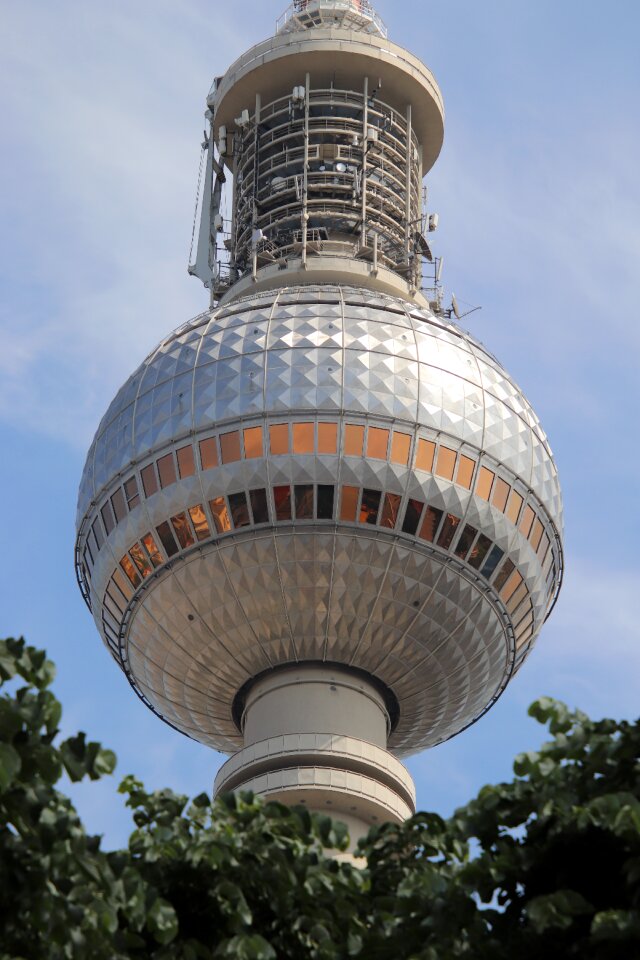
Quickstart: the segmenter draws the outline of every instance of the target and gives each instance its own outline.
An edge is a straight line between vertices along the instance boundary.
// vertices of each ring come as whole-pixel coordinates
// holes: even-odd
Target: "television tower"
[[[216,778],[216,792],[240,789],[330,813],[348,823],[354,842],[374,821],[401,820],[415,812],[412,778],[398,759],[450,739],[487,712],[523,663],[556,599],[563,571],[561,497],[554,459],[539,421],[520,390],[492,354],[456,324],[460,308],[446,306],[429,237],[439,219],[426,208],[422,181],[440,154],[444,130],[442,97],[433,76],[420,60],[388,39],[384,25],[367,0],[297,0],[280,19],[275,36],[253,47],[215,80],[207,101],[199,228],[190,270],[210,291],[211,307],[167,336],[124,384],[103,418],[88,454],[79,495],[76,560],[79,583],[103,639],[139,697],[168,724],[230,756]]]

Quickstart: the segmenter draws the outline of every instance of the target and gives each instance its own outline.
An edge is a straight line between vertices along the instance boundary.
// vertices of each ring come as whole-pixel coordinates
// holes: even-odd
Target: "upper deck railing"
[[[386,38],[388,34],[385,24],[368,0],[295,0],[276,23],[277,33],[295,32],[315,27],[336,26],[357,31],[380,35]]]

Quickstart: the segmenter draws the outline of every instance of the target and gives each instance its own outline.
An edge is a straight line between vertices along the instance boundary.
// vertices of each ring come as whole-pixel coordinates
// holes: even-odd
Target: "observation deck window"
[[[436,446],[433,442],[420,438],[418,441],[418,446],[416,458],[416,468],[427,472],[431,472],[433,467]]]
[[[359,488],[351,486],[342,486],[341,506],[340,519],[346,522],[355,522],[356,518],[359,496]]]
[[[190,443],[189,445],[181,448],[177,450],[177,457],[179,474],[181,479],[189,478],[195,474],[195,461],[193,447]]]
[[[245,455],[246,459],[253,459],[262,458],[264,454],[262,426],[244,429],[244,441]]]
[[[335,487],[331,485],[319,485],[317,496],[317,515],[319,520],[333,520],[334,514]]]
[[[155,494],[159,490],[158,482],[155,470],[155,465],[151,463],[141,470],[141,476],[145,497],[148,498]]]
[[[231,522],[226,501],[224,497],[219,497],[210,501],[209,504],[216,529],[219,534],[225,533],[231,530]]]
[[[443,511],[432,507],[428,507],[425,513],[424,519],[419,534],[420,538],[428,542],[434,542],[437,531],[443,516]]]
[[[273,491],[274,495],[274,501],[276,513],[276,519],[279,521],[291,521],[292,517],[291,490],[290,486],[276,486]]]
[[[177,477],[175,464],[173,454],[168,454],[157,460],[158,472],[162,489],[164,489],[176,482]]]
[[[313,485],[295,485],[295,499],[296,519],[313,519],[314,515],[314,489]]]
[[[387,460],[389,441],[389,430],[373,427],[369,427],[367,442],[367,456],[373,459]]]
[[[403,532],[413,536],[416,535],[424,507],[424,503],[414,499],[409,499],[405,512],[405,516],[402,528]]]
[[[171,523],[179,543],[182,549],[186,549],[194,544],[194,536],[190,528],[189,522],[185,513],[181,513],[171,518]]]
[[[337,423],[318,423],[318,452],[321,454],[333,455],[337,454]]]
[[[448,550],[451,545],[453,538],[460,523],[460,518],[459,518],[452,514],[447,514],[437,541],[438,545],[443,549]]]
[[[208,521],[202,503],[189,508],[189,514],[193,528],[195,532],[197,540],[201,542],[210,538],[210,530]]]
[[[257,489],[250,492],[250,497],[254,523],[257,525],[269,523],[269,516],[267,496],[265,489]]]
[[[209,438],[200,441],[199,446],[201,466],[203,471],[209,470],[219,466],[216,438]]]
[[[235,529],[238,529],[249,526],[251,522],[250,518],[248,505],[246,495],[244,492],[234,494],[230,494],[228,498],[232,522]]]
[[[439,448],[435,474],[443,478],[452,481],[454,473],[456,458],[456,451],[443,446]]]
[[[157,532],[160,538],[161,542],[168,557],[170,558],[178,552],[178,547],[168,522],[165,521],[156,527]]]
[[[313,454],[315,450],[315,426],[313,422],[308,422],[304,423],[293,423],[293,452],[296,454]]]
[[[270,436],[270,446],[271,454],[275,456],[288,454],[290,450],[289,439],[289,423],[271,425],[269,430]]]
[[[154,568],[157,568],[164,563],[164,559],[156,542],[152,534],[148,533],[141,539]]]
[[[222,463],[226,464],[239,461],[241,459],[240,440],[240,436],[238,430],[220,435],[220,442]]]
[[[360,513],[360,523],[373,525],[377,524],[378,517],[381,499],[381,491],[376,491],[368,489],[363,489]]]

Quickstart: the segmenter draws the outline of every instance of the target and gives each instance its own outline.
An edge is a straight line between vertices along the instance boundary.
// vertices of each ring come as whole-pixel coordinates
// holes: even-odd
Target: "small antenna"
[[[461,316],[458,303],[455,294],[452,294],[452,309],[457,319],[460,320]]]
[[[444,261],[444,257],[440,257],[438,261],[436,276],[436,282],[439,283],[441,279]]]

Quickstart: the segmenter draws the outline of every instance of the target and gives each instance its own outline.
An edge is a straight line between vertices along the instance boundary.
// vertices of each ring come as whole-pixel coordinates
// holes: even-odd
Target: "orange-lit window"
[[[318,452],[322,454],[336,455],[337,451],[337,424],[333,423],[318,423]]]
[[[120,560],[120,565],[124,571],[134,588],[136,588],[141,584],[141,579],[132,561],[128,555],[126,555]]]
[[[244,439],[245,457],[248,459],[262,458],[264,454],[262,426],[261,427],[248,428],[244,430]]]
[[[518,612],[518,616],[514,620],[514,629],[517,636],[520,631],[525,620],[533,621],[533,606],[530,596],[528,600]]]
[[[428,542],[433,542],[438,528],[440,524],[443,515],[443,511],[428,506],[424,518],[419,534],[420,538]]]
[[[222,463],[225,464],[237,461],[241,459],[240,444],[240,438],[238,430],[220,435],[220,442]]]
[[[466,559],[466,558],[478,532],[477,529],[470,525],[466,525],[462,532],[455,550],[455,555],[462,559]]]
[[[208,539],[211,535],[207,518],[203,506],[199,504],[189,508],[189,515],[198,541],[201,542]]]
[[[441,445],[438,452],[437,461],[435,471],[436,475],[449,480],[453,479],[456,457],[456,451]]]
[[[529,594],[526,584],[523,582],[514,593],[507,604],[507,609],[510,615],[514,615],[522,603]]]
[[[118,488],[112,496],[111,501],[116,521],[117,524],[122,521],[126,515],[126,510],[124,497],[122,489]]]
[[[530,506],[526,506],[522,518],[519,529],[524,536],[528,538],[535,518],[535,514],[533,510]]]
[[[381,492],[365,489],[363,492],[360,513],[360,523],[376,525],[380,506],[381,496]]]
[[[518,644],[526,637],[527,640],[530,635],[532,626],[533,627],[534,615],[531,609],[520,622],[516,631],[516,640]]]
[[[295,503],[296,519],[313,519],[314,515],[314,489],[312,485],[296,485],[294,490],[295,496]]]
[[[194,537],[189,524],[187,517],[185,513],[181,513],[171,518],[172,525],[179,543],[182,549],[186,549],[195,543]]]
[[[410,499],[407,504],[402,528],[403,532],[412,535],[416,534],[424,506],[423,502],[414,499]]]
[[[293,452],[296,454],[312,454],[315,450],[315,436],[314,423],[293,423]]]
[[[130,511],[134,509],[139,504],[140,500],[137,481],[135,476],[131,476],[124,484],[124,490],[127,503]]]
[[[432,472],[435,453],[435,443],[420,438],[418,441],[416,456],[416,468],[428,472]]]
[[[210,438],[200,441],[199,445],[201,466],[203,471],[212,469],[218,466],[218,455],[216,442],[215,438]]]
[[[500,596],[505,604],[508,602],[523,581],[521,574],[516,569],[500,592]]]
[[[494,473],[483,466],[480,470],[476,487],[476,494],[481,498],[489,502],[491,491],[495,477]]]
[[[398,495],[386,493],[384,500],[382,514],[380,521],[380,525],[390,529],[394,529],[398,520],[400,507],[402,498]]]
[[[176,541],[169,523],[165,521],[156,527],[157,532],[166,553],[169,558],[176,554],[178,551],[178,547]]]
[[[130,548],[129,553],[139,571],[144,578],[148,577],[152,571],[152,568],[148,559],[142,547],[138,542]]]
[[[510,490],[510,486],[502,478],[497,478],[494,489],[492,499],[492,503],[499,511],[503,512],[505,511]]]
[[[364,438],[364,426],[350,424],[345,425],[344,448],[344,452],[345,456],[362,456],[363,452]]]
[[[269,522],[269,518],[266,489],[257,489],[250,492],[250,498],[254,524],[263,524]]]
[[[160,566],[164,563],[164,560],[157,544],[151,533],[148,533],[141,539],[154,567],[156,568]]]
[[[317,517],[321,520],[332,520],[334,515],[334,501],[335,491],[333,486],[329,485],[318,485],[317,496]]]
[[[108,500],[101,509],[101,514],[107,535],[109,535],[115,527],[115,522],[110,502]]]
[[[209,503],[217,532],[221,534],[231,530],[231,522],[225,498],[219,497]]]
[[[289,444],[289,425],[285,423],[281,424],[271,425],[269,429],[270,439],[270,450],[272,455],[284,455],[288,454],[290,449]]]
[[[355,523],[359,497],[359,488],[350,486],[343,486],[342,491],[340,519],[344,521]]]
[[[155,466],[152,462],[141,471],[141,476],[145,497],[150,497],[158,491],[158,483],[155,470]]]
[[[503,565],[502,568],[496,578],[494,585],[495,589],[499,593],[506,583],[515,569],[515,565],[511,560],[507,559]]]
[[[534,626],[530,625],[517,640],[516,645],[517,650],[520,650],[525,644],[529,640],[533,633],[533,627]]]
[[[489,550],[491,548],[492,542],[487,536],[481,533],[472,549],[467,561],[473,568],[479,570],[485,560]]]
[[[249,509],[245,492],[235,493],[228,496],[231,517],[234,528],[238,529],[250,525]]]
[[[177,456],[179,473],[181,480],[192,476],[195,474],[195,461],[193,448],[190,443],[189,445],[177,450]]]
[[[392,435],[391,451],[390,458],[391,462],[402,465],[408,465],[411,445],[411,435],[400,432],[394,431]]]
[[[158,472],[160,480],[160,484],[163,489],[174,483],[177,480],[174,459],[172,454],[168,454],[157,461]]]
[[[530,541],[534,550],[537,551],[544,531],[544,527],[539,518],[536,518],[534,525],[529,538]]]
[[[462,454],[459,461],[456,479],[457,484],[470,490],[472,486],[473,475],[476,464],[476,461]]]
[[[447,514],[437,541],[440,547],[447,550],[449,549],[456,531],[461,521],[459,518],[452,514]]]
[[[367,442],[367,457],[374,459],[387,460],[389,441],[389,430],[379,428],[369,427]]]
[[[277,486],[273,488],[276,517],[277,521],[290,521],[292,517],[291,490],[290,486]]]
[[[510,521],[515,525],[517,523],[523,503],[523,497],[514,490],[512,490],[509,499],[507,507],[506,514]]]

